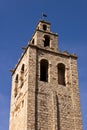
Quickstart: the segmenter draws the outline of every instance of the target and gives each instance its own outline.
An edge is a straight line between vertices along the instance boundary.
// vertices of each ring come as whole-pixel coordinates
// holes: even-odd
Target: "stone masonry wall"
[[[77,68],[76,59],[72,57],[69,57],[55,53],[52,53],[48,51],[43,51],[39,49],[32,47],[31,46],[30,53],[30,62],[29,61],[30,69],[29,88],[29,96],[28,100],[30,108],[29,106],[28,111],[29,115],[28,117],[29,125],[28,130],[33,130],[35,126],[35,130],[46,130],[44,129],[51,130],[82,130],[81,120],[80,109],[80,105],[78,89],[78,81]],[[46,82],[40,81],[40,63],[41,59],[45,59],[48,60],[49,63],[48,82]],[[62,63],[65,64],[66,70],[65,74],[66,76],[66,86],[60,85],[58,83],[58,74],[57,67],[58,63]],[[32,106],[30,105],[31,103],[32,105]],[[36,78],[36,82],[35,80]]]
[[[29,52],[27,51],[21,60],[18,64],[18,65],[13,75],[12,76],[12,85],[11,100],[10,115],[10,123],[9,130],[27,130],[27,106],[28,90],[28,67],[29,69],[28,64],[28,62]],[[15,98],[14,92],[15,94],[15,88],[16,84],[15,80],[17,73],[18,75],[18,83],[17,87],[18,93],[16,97]],[[21,75],[22,77],[21,72],[21,68],[24,63],[25,68],[24,69],[23,82],[23,86],[21,86],[21,77],[22,79]]]

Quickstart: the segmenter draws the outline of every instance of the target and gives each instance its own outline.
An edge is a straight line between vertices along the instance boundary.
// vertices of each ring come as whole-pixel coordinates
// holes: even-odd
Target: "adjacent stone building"
[[[46,21],[42,20],[40,20],[36,27],[36,29],[33,35],[26,48],[24,48],[24,52],[18,62],[15,68],[12,73],[12,87],[11,100],[10,117],[10,121],[9,130],[82,130],[82,125],[80,107],[80,102],[78,84],[77,58],[76,54],[72,54],[72,55],[67,52],[60,52],[58,46],[58,34],[50,32],[50,23]]]

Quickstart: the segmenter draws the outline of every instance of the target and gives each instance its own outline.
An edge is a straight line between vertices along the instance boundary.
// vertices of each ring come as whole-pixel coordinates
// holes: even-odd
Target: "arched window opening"
[[[65,85],[65,65],[61,63],[59,63],[58,66],[58,83],[62,85]]]
[[[46,31],[47,29],[47,25],[44,24],[43,26],[43,30]]]
[[[46,35],[44,37],[45,41],[44,39],[44,47],[50,46],[50,37]]]
[[[40,65],[40,80],[46,82],[48,82],[48,61],[46,60],[41,60]]]

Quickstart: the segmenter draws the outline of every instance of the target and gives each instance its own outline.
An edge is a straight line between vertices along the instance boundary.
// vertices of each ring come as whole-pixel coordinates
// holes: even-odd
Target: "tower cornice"
[[[12,76],[14,74],[17,68],[20,63],[28,48],[30,47],[34,48],[38,50],[42,50],[44,52],[53,53],[55,55],[59,55],[60,56],[69,58],[70,57],[77,60],[77,58],[78,58],[76,54],[71,54],[67,52],[63,51],[65,52],[60,51],[56,51],[49,49],[42,48],[37,46],[30,43],[31,44],[28,44],[26,48],[22,54],[19,60],[18,61],[18,62],[15,67],[13,73],[12,71]]]

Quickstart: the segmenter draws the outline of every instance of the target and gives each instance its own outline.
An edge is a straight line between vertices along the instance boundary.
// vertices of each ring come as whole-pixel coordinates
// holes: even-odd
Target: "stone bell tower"
[[[46,21],[42,20],[40,20],[36,27],[36,29],[32,37],[27,46],[27,47],[24,48],[24,52],[21,56],[15,68],[12,72],[12,87],[11,100],[10,117],[10,121],[9,130],[82,130],[82,124],[80,108],[80,101],[79,96],[78,81],[77,60],[77,56],[74,54],[70,54],[67,52],[60,52],[58,48],[58,34],[54,33],[50,31],[50,23]]]

